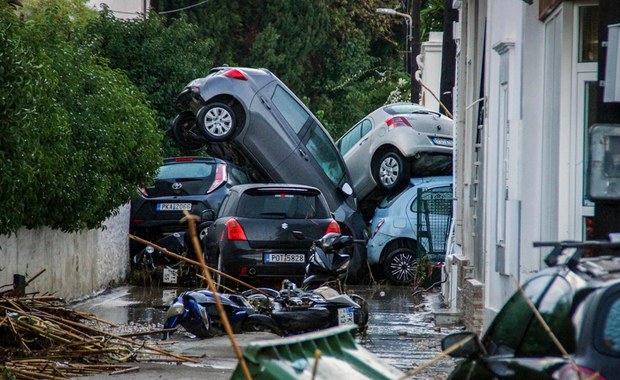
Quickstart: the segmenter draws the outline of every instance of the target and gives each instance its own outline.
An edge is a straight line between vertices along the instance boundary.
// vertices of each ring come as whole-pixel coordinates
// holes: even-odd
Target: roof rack
[[[605,254],[611,254],[615,256],[620,256],[620,242],[603,240],[579,241],[570,241],[549,242],[534,242],[533,247],[553,247],[552,251],[547,255],[544,261],[550,267],[558,265],[558,259],[562,254],[565,249],[574,248],[578,248],[571,256],[566,263],[569,267],[573,267],[579,262],[586,248],[595,251],[606,250]],[[614,252],[613,250],[618,250]]]

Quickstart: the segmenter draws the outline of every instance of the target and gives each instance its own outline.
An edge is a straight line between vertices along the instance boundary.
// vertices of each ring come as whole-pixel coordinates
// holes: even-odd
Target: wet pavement
[[[361,340],[361,345],[390,364],[404,372],[416,368],[432,359],[441,351],[440,342],[445,335],[460,330],[460,325],[449,329],[435,327],[432,310],[433,304],[438,306],[441,296],[437,293],[429,293],[413,298],[411,287],[393,287],[382,285],[380,286],[352,286],[348,289],[364,297],[369,304],[370,316],[367,338]],[[114,289],[75,305],[77,309],[94,314],[101,319],[120,325],[119,333],[162,329],[167,306],[174,297],[184,289],[127,286]],[[226,336],[197,341],[189,336],[177,333],[173,337],[176,352],[191,355],[201,356],[199,367],[208,370],[208,379],[228,379],[236,365],[234,353]],[[414,379],[445,379],[454,366],[454,360],[447,357],[409,378]],[[252,341],[274,338],[277,336],[267,333],[243,333],[235,337],[243,348]],[[140,370],[143,374],[132,379],[153,378],[153,374],[158,374],[156,364],[150,376],[148,366]],[[192,379],[196,375],[177,373],[176,378]],[[159,335],[151,337],[153,341],[158,341]],[[162,378],[161,372],[156,378]]]

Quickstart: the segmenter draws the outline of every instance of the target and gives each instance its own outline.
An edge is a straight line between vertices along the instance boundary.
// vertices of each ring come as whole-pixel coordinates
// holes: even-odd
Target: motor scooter
[[[180,325],[187,331],[199,338],[209,338],[224,333],[221,315],[218,310],[213,292],[206,289],[197,289],[181,293],[172,303],[166,312],[165,329],[172,329]],[[245,331],[268,331],[281,336],[283,333],[271,316],[258,313],[245,297],[241,295],[218,293],[221,302],[233,332],[238,333]],[[169,338],[171,333],[167,332],[163,335],[164,340]]]

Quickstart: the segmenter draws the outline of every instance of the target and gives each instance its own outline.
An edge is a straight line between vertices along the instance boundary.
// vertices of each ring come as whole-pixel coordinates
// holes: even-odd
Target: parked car
[[[397,103],[380,107],[365,117],[341,137],[336,143],[351,176],[358,199],[363,200],[378,186],[380,190],[389,192],[398,190],[408,183],[409,178],[414,177],[445,175],[451,174],[452,166],[453,122],[450,118],[413,103]]]
[[[391,283],[402,285],[411,283],[416,279],[418,260],[426,254],[429,258],[431,263],[442,262],[444,258],[448,231],[452,216],[452,206],[453,198],[452,185],[453,181],[451,176],[439,176],[437,177],[412,178],[408,188],[399,193],[391,195],[383,199],[376,209],[371,222],[371,237],[367,243],[368,262],[372,265],[379,266],[382,272]]]
[[[293,231],[300,231],[309,238],[317,239],[330,232],[341,232],[338,223],[333,219],[326,202],[319,189],[310,186],[286,184],[246,184],[232,187],[222,206],[216,219],[208,229],[206,238],[207,254],[207,262],[225,273],[247,282],[259,283],[265,280],[282,279],[301,280],[305,272],[311,239],[299,240],[293,236]]]
[[[620,363],[620,260],[618,256],[620,243],[590,242],[566,242],[537,244],[555,246],[545,261],[549,266],[531,277],[522,287],[524,294],[517,290],[495,317],[481,341],[473,332],[460,332],[445,337],[442,342],[442,350],[463,341],[463,345],[450,355],[462,359],[448,378],[453,379],[617,379]],[[570,358],[564,355],[526,301],[526,297],[531,301]],[[604,256],[584,257],[602,249],[607,251]]]
[[[220,159],[207,157],[187,157],[165,158],[156,175],[152,185],[139,187],[137,197],[132,200],[130,207],[130,233],[146,239],[152,239],[164,233],[185,230],[186,224],[181,222],[185,210],[198,217],[200,222],[213,219],[230,187],[234,185],[247,183],[251,182],[249,177],[241,168]],[[136,254],[143,246],[132,242],[132,254]]]
[[[179,114],[172,128],[175,136],[189,148],[206,145],[211,154],[244,167],[256,182],[291,183],[317,187],[322,193],[335,217],[356,239],[362,239],[366,224],[359,210],[349,174],[342,158],[331,137],[319,121],[285,84],[267,69],[259,69],[236,67],[219,67],[211,70],[206,77],[196,79],[189,83],[178,97],[176,106]],[[365,248],[360,246],[351,267],[356,272],[365,268]]]

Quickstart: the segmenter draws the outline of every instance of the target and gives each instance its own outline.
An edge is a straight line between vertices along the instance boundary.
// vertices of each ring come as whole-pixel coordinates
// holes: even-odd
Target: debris
[[[0,365],[0,373],[18,379],[53,379],[71,378],[107,372],[118,373],[137,370],[135,365],[130,366],[123,363],[160,361],[173,362],[194,362],[194,359],[174,354],[146,343],[110,333],[96,327],[102,324],[113,325],[90,314],[75,311],[65,307],[66,303],[62,299],[51,296],[28,297],[16,297],[0,296],[0,355],[3,359]]]

